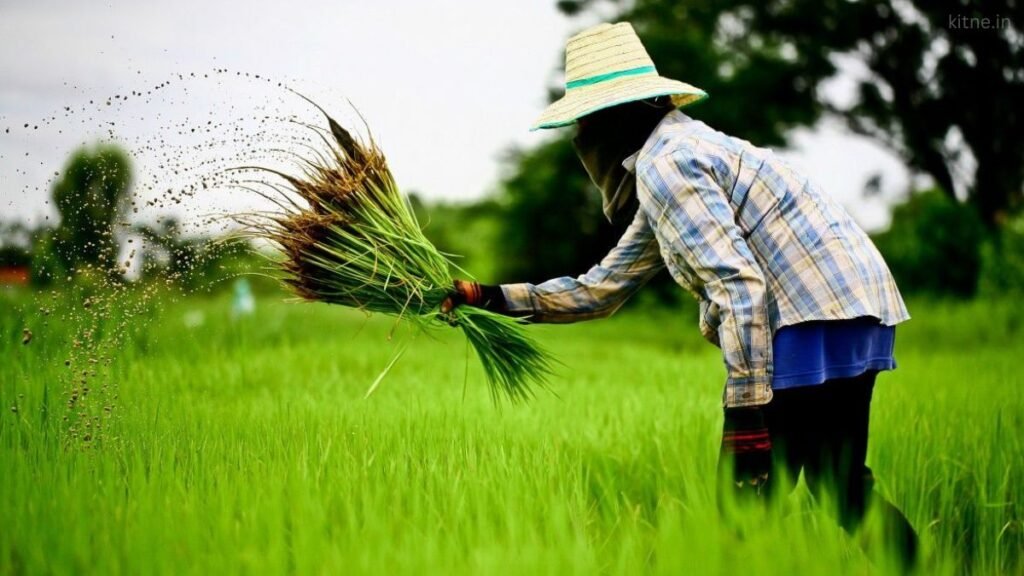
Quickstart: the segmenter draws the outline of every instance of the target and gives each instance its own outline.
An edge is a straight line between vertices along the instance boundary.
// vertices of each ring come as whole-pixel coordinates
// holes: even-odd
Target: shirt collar
[[[635,152],[623,160],[622,165],[627,171],[631,173],[635,172],[635,166],[640,153],[640,149]]]
[[[666,124],[686,122],[692,120],[689,116],[677,109],[668,113],[664,119],[656,126],[649,140],[655,138],[655,136]],[[635,167],[638,160],[639,156],[646,146],[646,142],[643,147],[624,159],[621,165],[630,173],[635,173]]]

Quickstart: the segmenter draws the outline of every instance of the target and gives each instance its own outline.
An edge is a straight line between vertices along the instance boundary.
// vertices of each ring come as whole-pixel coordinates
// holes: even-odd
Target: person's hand
[[[464,304],[474,306],[480,306],[483,298],[483,292],[479,283],[472,281],[468,281],[456,279],[454,283],[453,291],[442,301],[440,308],[440,312],[445,314],[449,313],[458,306]]]
[[[723,459],[732,461],[733,471],[733,481],[737,488],[757,494],[766,493],[772,464],[772,445],[770,432],[766,424],[763,412],[760,407],[726,408],[721,455]]]

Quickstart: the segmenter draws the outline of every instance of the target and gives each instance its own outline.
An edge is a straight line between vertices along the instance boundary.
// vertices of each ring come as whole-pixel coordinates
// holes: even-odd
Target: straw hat
[[[550,105],[537,120],[531,130],[560,127],[571,124],[582,116],[616,105],[669,94],[676,107],[692,104],[708,97],[704,91],[688,84],[659,76],[653,62],[630,24],[623,22],[614,24],[601,24],[587,29],[569,39],[566,48],[566,91],[564,96]]]

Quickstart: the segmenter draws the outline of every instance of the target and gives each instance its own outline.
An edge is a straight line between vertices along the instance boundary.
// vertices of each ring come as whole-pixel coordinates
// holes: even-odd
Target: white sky
[[[299,114],[313,122],[319,119],[298,100],[264,82],[232,76],[237,70],[286,82],[350,121],[344,98],[350,99],[365,116],[403,188],[431,199],[472,199],[494,189],[501,171],[501,156],[512,146],[527,146],[546,136],[527,129],[545,105],[546,87],[554,80],[566,37],[583,24],[560,16],[552,0],[486,1],[453,0],[325,1],[298,2],[183,0],[173,2],[105,0],[0,0],[0,219],[21,218],[36,221],[52,213],[47,204],[51,179],[74,147],[112,133],[136,155],[137,181],[174,185],[168,155],[186,164],[204,156],[187,152],[198,141],[169,134],[178,126],[201,126],[210,120],[254,133],[259,128],[238,118],[260,114]],[[843,203],[865,227],[876,228],[888,222],[884,199],[863,200],[860,192],[869,175],[883,173],[885,199],[901,196],[909,182],[901,163],[866,140],[845,135],[834,124],[796,133],[787,157]],[[108,97],[144,91],[173,78],[172,86],[150,96],[105,106]],[[246,198],[222,197],[203,206],[246,207]],[[178,82],[176,75],[211,73],[223,67],[232,73]],[[221,154],[244,155],[237,148],[253,146],[252,140],[218,147]],[[827,91],[841,99],[849,84],[838,80]],[[681,79],[700,86],[700,78]]]

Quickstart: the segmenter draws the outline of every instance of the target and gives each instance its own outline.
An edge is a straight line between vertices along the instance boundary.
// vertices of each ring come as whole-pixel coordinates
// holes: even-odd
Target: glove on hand
[[[722,443],[722,457],[733,459],[733,479],[738,488],[752,487],[758,494],[765,490],[772,464],[772,444],[768,428],[765,424],[762,410],[757,407],[744,407],[725,409],[725,424]]]
[[[460,305],[468,305],[481,308],[500,313],[506,313],[506,302],[500,286],[484,285],[477,282],[455,279],[454,288],[440,305],[440,312],[446,314],[451,312],[456,307]]]

